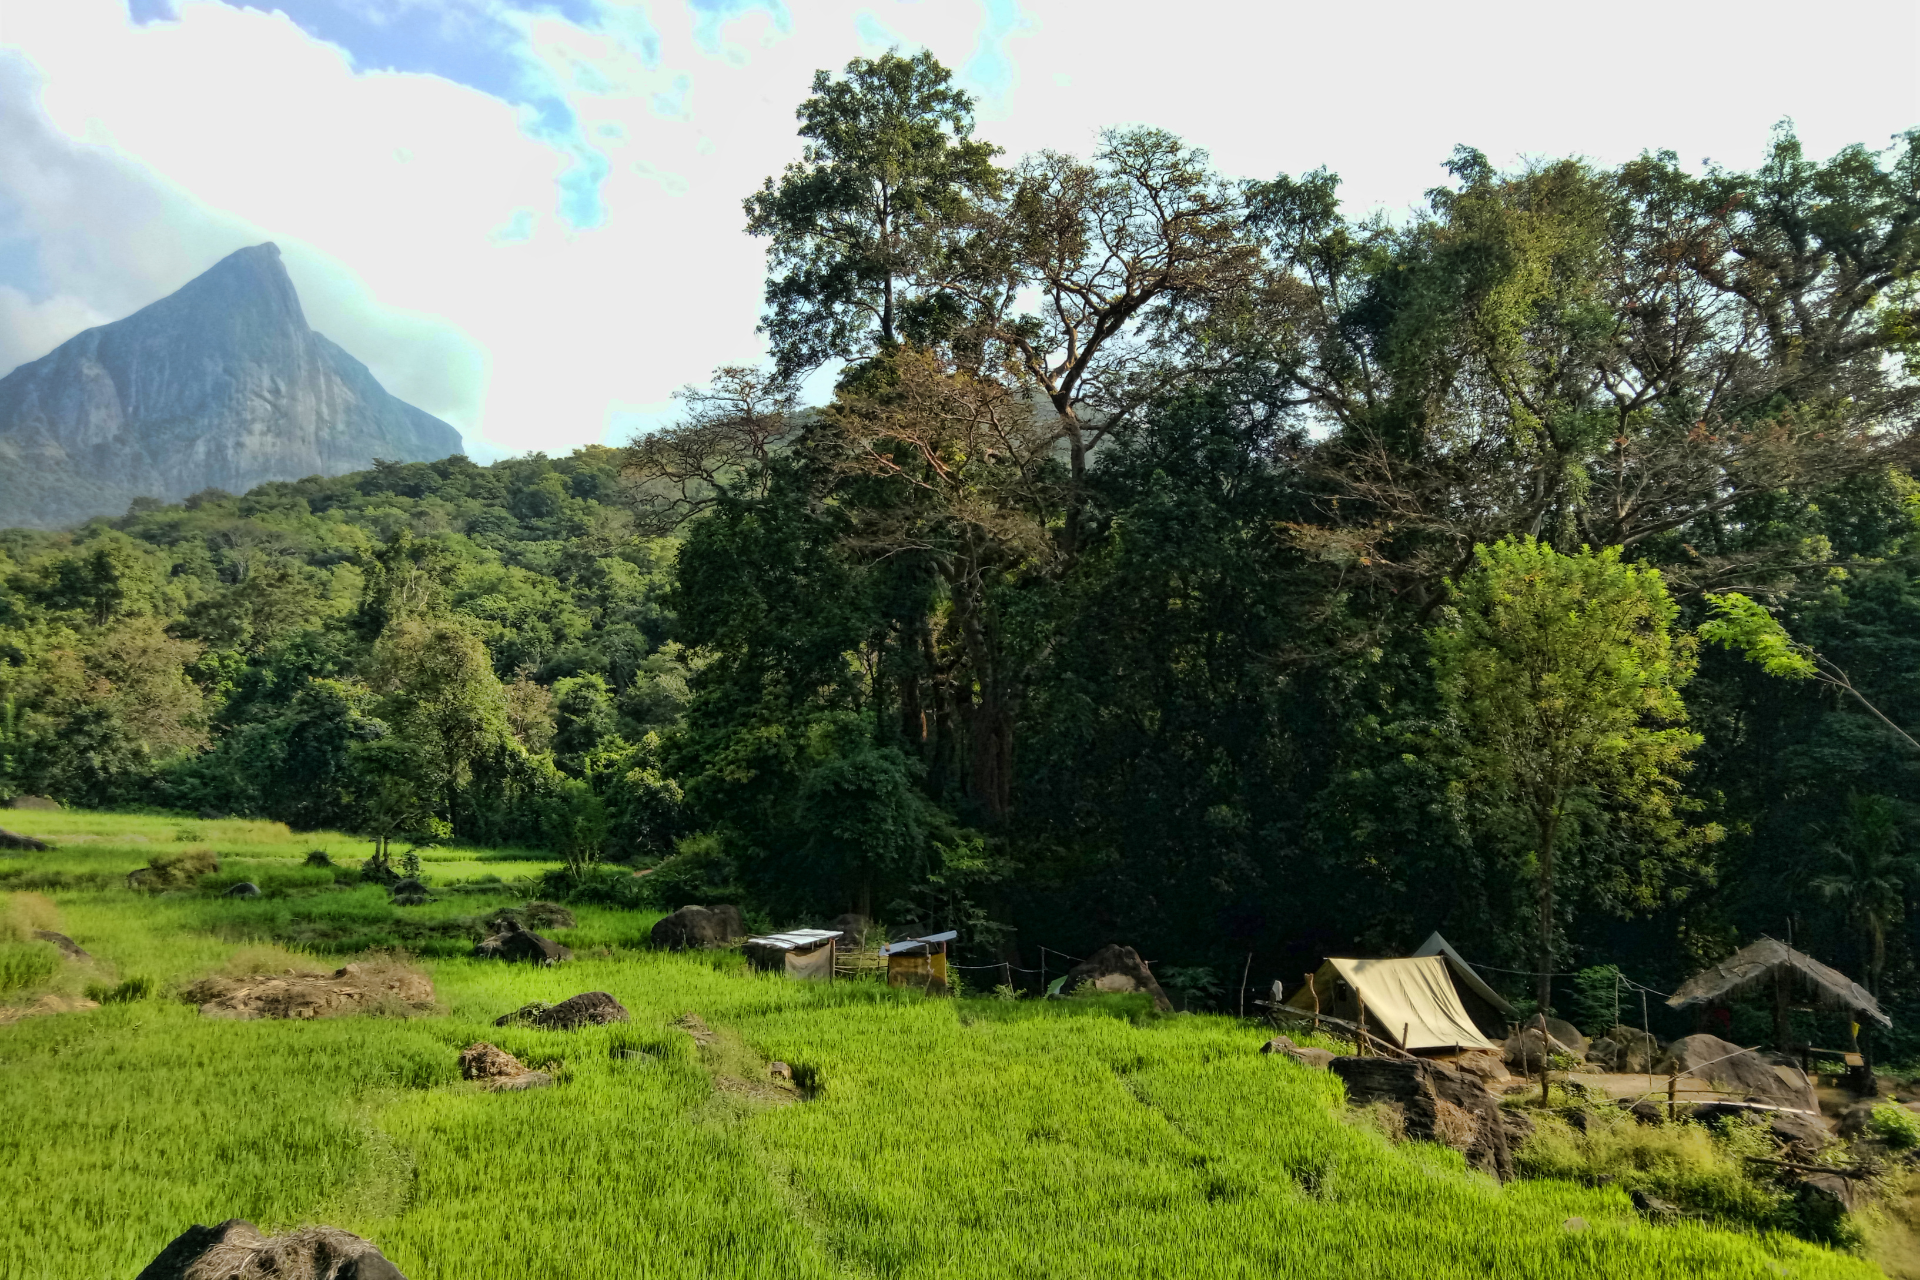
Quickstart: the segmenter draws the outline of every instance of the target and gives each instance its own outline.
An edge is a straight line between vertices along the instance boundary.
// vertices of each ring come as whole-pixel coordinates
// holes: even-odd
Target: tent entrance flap
[[[1286,1002],[1290,1008],[1313,1010],[1317,991],[1319,1011],[1350,1020],[1357,1019],[1360,1006],[1364,1005],[1368,1030],[1410,1051],[1446,1049],[1494,1049],[1498,1047],[1483,1036],[1463,1007],[1445,958],[1437,955],[1417,958],[1365,959],[1329,959],[1310,984]]]

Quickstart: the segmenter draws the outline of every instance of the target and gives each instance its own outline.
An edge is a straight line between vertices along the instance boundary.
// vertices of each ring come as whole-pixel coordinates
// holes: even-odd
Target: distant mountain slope
[[[462,452],[461,437],[450,425],[390,395],[362,363],[310,327],[275,245],[268,243],[236,251],[173,294],[124,319],[86,331],[0,380],[0,526],[58,527],[99,515],[122,515],[136,496],[175,501],[209,487],[240,493],[264,482],[362,470],[377,458],[423,462]]]

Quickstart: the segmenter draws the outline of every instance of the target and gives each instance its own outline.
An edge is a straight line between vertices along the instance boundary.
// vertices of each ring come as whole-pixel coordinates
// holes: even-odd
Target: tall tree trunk
[[[972,698],[967,697],[964,685],[954,691],[967,727],[968,785],[988,827],[1002,825],[1010,806],[1015,699],[1002,666],[981,595],[978,569],[970,563],[947,570],[949,591],[973,688]]]
[[[1537,997],[1544,1035],[1544,1020],[1550,1008],[1552,977],[1553,899],[1554,887],[1554,846],[1560,821],[1559,804],[1550,806],[1539,825],[1539,868],[1537,888],[1538,932],[1538,954]]]
[[[983,697],[973,708],[969,716],[970,788],[990,828],[1002,825],[1010,807],[1013,727],[1011,712],[998,697],[983,690]]]

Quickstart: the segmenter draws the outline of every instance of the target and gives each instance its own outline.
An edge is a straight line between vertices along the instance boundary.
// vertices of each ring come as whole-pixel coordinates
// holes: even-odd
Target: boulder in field
[[[1648,1074],[1659,1056],[1659,1042],[1645,1031],[1624,1026],[1615,1026],[1604,1036],[1593,1042],[1586,1056],[1589,1062],[1607,1072],[1623,1074]]]
[[[0,848],[39,852],[49,851],[51,846],[39,839],[0,828]]]
[[[226,890],[224,896],[235,898],[257,898],[262,896],[260,888],[255,883],[248,881],[243,881],[235,884]]]
[[[1659,1073],[1675,1073],[1698,1080],[1717,1090],[1760,1103],[1819,1113],[1819,1103],[1810,1082],[1797,1067],[1776,1067],[1753,1052],[1709,1034],[1697,1034],[1672,1041],[1655,1070]]]
[[[390,900],[393,904],[405,906],[422,905],[432,900],[425,884],[416,877],[405,877],[390,886]]]
[[[7,807],[16,810],[28,810],[51,811],[58,810],[62,807],[57,801],[45,796],[29,795],[20,795],[9,801]]]
[[[1086,986],[1103,993],[1146,992],[1151,996],[1155,1009],[1170,1013],[1174,1007],[1134,948],[1118,944],[1109,944],[1069,971],[1065,985],[1069,991]]]
[[[1277,1036],[1264,1043],[1259,1051],[1263,1054],[1275,1054],[1284,1056],[1304,1066],[1322,1070],[1328,1069],[1332,1060],[1335,1056],[1331,1051],[1317,1047],[1296,1045],[1288,1036]]]
[[[459,1061],[462,1078],[476,1082],[490,1091],[515,1091],[546,1086],[552,1083],[552,1077],[546,1072],[530,1070],[511,1054],[487,1042],[477,1042],[461,1052]]]
[[[550,1030],[573,1030],[583,1026],[630,1021],[628,1010],[615,998],[602,990],[579,994],[552,1006],[537,1001],[495,1020],[494,1026],[522,1025]]]
[[[507,921],[499,932],[477,943],[472,954],[477,958],[529,963],[547,967],[572,958],[571,949],[523,928],[511,921]]]
[[[677,951],[724,945],[745,934],[738,908],[728,904],[722,904],[711,908],[697,905],[684,906],[656,923],[650,934],[651,944],[657,949]]]
[[[70,938],[65,935],[47,930],[35,930],[33,935],[37,940],[49,942],[56,946],[67,959],[78,961],[88,961],[92,959],[91,955],[79,946]]]
[[[345,1231],[326,1226],[306,1227],[277,1237],[264,1237],[250,1222],[232,1218],[214,1227],[194,1225],[173,1240],[139,1275],[136,1280],[392,1280],[406,1280],[403,1275],[371,1242]]]

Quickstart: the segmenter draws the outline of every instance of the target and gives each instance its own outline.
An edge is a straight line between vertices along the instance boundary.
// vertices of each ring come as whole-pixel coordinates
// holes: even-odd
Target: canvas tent
[[[915,987],[933,991],[945,991],[947,984],[947,944],[957,937],[957,931],[950,930],[919,938],[907,939],[882,945],[879,952],[887,961],[888,986],[896,987]]]
[[[1463,1006],[1447,961],[1441,956],[1376,959],[1330,958],[1285,1005],[1307,1012],[1316,1011],[1351,1022],[1364,1022],[1369,1032],[1410,1052],[1497,1048],[1476,1027]]]
[[[1436,931],[1412,954],[1416,957],[1440,956],[1446,963],[1463,1006],[1474,1024],[1483,1034],[1492,1039],[1504,1040],[1509,1026],[1518,1020],[1518,1014],[1512,1005],[1491,988],[1469,964],[1455,951],[1441,934]]]
[[[754,969],[768,971],[779,970],[794,978],[816,981],[832,981],[835,941],[843,935],[837,931],[802,929],[782,933],[748,938],[744,951]]]

